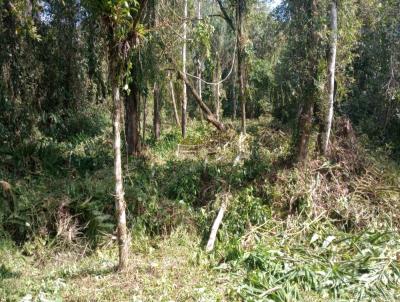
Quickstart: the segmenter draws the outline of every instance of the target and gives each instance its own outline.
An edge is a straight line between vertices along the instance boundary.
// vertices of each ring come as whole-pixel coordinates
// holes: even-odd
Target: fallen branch
[[[223,123],[219,122],[216,118],[212,112],[208,107],[203,101],[193,86],[189,81],[186,76],[182,71],[178,70],[177,70],[179,78],[181,78],[189,89],[194,98],[203,112],[206,120],[215,126],[218,130],[223,131],[227,130],[226,129]]]
[[[225,125],[219,121],[218,120],[213,113],[209,108],[203,101],[201,97],[199,95],[196,90],[187,78],[186,74],[184,73],[177,67],[178,65],[174,59],[166,52],[166,47],[165,47],[163,42],[161,41],[159,42],[161,47],[165,52],[166,57],[169,62],[173,65],[173,67],[177,73],[178,77],[183,80],[183,81],[193,96],[196,102],[204,114],[205,119],[213,125],[220,131],[225,131],[226,129]]]
[[[220,226],[222,222],[223,217],[227,207],[228,199],[228,194],[226,194],[221,206],[218,212],[218,214],[213,224],[208,242],[206,248],[206,252],[211,252],[214,248],[217,233]]]

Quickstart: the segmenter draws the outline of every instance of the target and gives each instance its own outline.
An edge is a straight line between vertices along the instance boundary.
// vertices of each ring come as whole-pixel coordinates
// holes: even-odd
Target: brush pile
[[[379,156],[368,156],[365,150],[357,139],[348,120],[340,119],[336,123],[335,131],[328,158],[318,156],[314,159],[309,161],[305,166],[298,166],[291,168],[278,170],[274,179],[272,199],[273,199],[273,207],[279,215],[302,214],[312,217],[324,216],[340,228],[347,231],[351,231],[365,229],[372,225],[376,226],[383,222],[388,225],[400,226],[400,210],[398,202],[400,198],[400,175],[392,163],[378,162]]]

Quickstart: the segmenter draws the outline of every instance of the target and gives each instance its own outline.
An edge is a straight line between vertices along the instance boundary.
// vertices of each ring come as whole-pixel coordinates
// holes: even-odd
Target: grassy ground
[[[72,252],[49,250],[42,248],[31,256],[27,257],[22,255],[20,250],[9,245],[2,247],[0,259],[1,263],[1,287],[0,291],[1,301],[47,301],[217,301],[222,299],[229,289],[229,285],[224,278],[211,268],[207,259],[199,249],[199,242],[197,238],[181,229],[177,229],[167,238],[161,238],[149,240],[144,238],[136,243],[138,247],[133,247],[129,268],[125,273],[116,273],[114,269],[117,262],[117,251],[113,247],[115,242],[110,242],[111,246],[101,248],[92,253],[83,255],[76,251]]]
[[[149,141],[142,159],[125,159],[125,186],[129,220],[132,231],[132,253],[129,269],[123,273],[114,273],[117,256],[114,237],[113,200],[112,156],[109,145],[110,134],[101,132],[95,138],[81,136],[69,143],[44,143],[26,163],[26,149],[17,164],[29,166],[33,172],[22,175],[2,172],[1,176],[11,184],[16,206],[13,213],[2,217],[0,253],[0,301],[400,301],[400,238],[398,234],[400,197],[398,166],[381,155],[366,151],[366,143],[337,135],[334,142],[334,150],[328,159],[315,157],[306,167],[289,166],[290,131],[268,119],[249,122],[248,137],[239,136],[233,129],[220,135],[207,126],[192,124],[184,141],[176,130],[166,130],[160,142]],[[204,253],[204,246],[213,220],[224,198],[228,198],[228,209],[221,227],[215,252],[208,254]],[[19,243],[14,245],[10,237]]]

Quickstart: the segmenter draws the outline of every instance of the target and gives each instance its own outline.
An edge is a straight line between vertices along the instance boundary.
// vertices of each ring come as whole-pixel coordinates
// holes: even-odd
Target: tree
[[[318,95],[317,81],[319,74],[318,68],[321,57],[320,36],[319,25],[319,0],[308,0],[306,1],[289,1],[290,8],[294,15],[296,21],[293,22],[293,26],[303,26],[305,35],[304,38],[304,45],[300,46],[305,48],[303,59],[305,63],[302,76],[303,76],[301,87],[303,101],[300,110],[297,125],[296,133],[294,139],[294,151],[295,161],[299,162],[303,162],[307,159],[308,153],[309,143],[313,128],[314,108]]]
[[[196,55],[197,56],[196,61],[197,81],[197,91],[201,99],[202,97],[202,67],[203,63],[201,59],[201,52],[198,51]],[[199,24],[200,23],[202,19],[201,4],[201,0],[197,0],[197,9],[196,7],[197,13],[197,24]],[[202,119],[202,112],[200,109],[200,113]]]
[[[183,27],[183,38],[182,59],[182,70],[183,74],[186,74],[187,52],[187,29],[188,7],[188,0],[184,0],[184,12],[183,16],[184,20]],[[187,89],[185,81],[182,86],[183,87],[182,94],[182,108],[181,119],[182,137],[184,138],[186,137],[187,117]]]
[[[127,151],[128,155],[135,155],[139,154],[141,150],[140,133],[140,92],[139,81],[140,83],[139,75],[140,77],[139,70],[140,68],[138,60],[134,60],[135,66],[131,71],[130,75],[131,75],[129,86],[129,92],[125,99],[125,131],[127,146]]]
[[[170,72],[168,72],[169,84],[169,88],[170,90],[172,103],[173,107],[175,123],[180,127],[180,123],[176,101],[174,84],[172,80],[172,76],[171,76]],[[200,91],[199,94],[201,97]]]
[[[246,73],[246,69],[245,36],[245,26],[244,28],[245,20],[246,0],[236,0],[236,10],[237,44],[237,63],[238,65],[237,69],[239,85],[239,102],[241,105],[241,130],[243,134],[246,134]]]
[[[225,19],[231,29],[236,33],[237,55],[237,70],[238,90],[238,99],[241,106],[241,129],[242,133],[246,134],[246,89],[247,85],[246,72],[246,53],[245,48],[246,44],[245,23],[245,19],[247,10],[248,0],[234,0],[235,12],[235,17],[236,25],[232,20],[222,2],[222,0],[217,0],[224,19]]]
[[[120,94],[120,88],[122,77],[127,66],[127,61],[131,52],[132,47],[137,43],[137,26],[147,1],[148,0],[141,0],[138,4],[135,0],[127,1],[118,0],[112,2],[105,0],[100,1],[88,0],[86,3],[89,10],[93,13],[101,18],[108,32],[108,48],[109,80],[112,91],[113,109],[113,121],[114,139],[113,143],[114,153],[115,198],[115,203],[117,222],[117,234],[119,250],[119,261],[118,270],[124,270],[127,266],[129,251],[129,237],[126,222],[126,202],[124,196],[121,156],[121,118],[122,112]],[[131,17],[136,13],[135,20]]]
[[[153,101],[154,99],[153,108],[153,131],[154,137],[157,141],[160,137],[161,133],[161,117],[160,113],[161,109],[161,88],[157,79],[155,80],[153,91]]]
[[[337,33],[338,29],[337,10],[337,5],[336,0],[331,0],[330,23],[331,37],[328,64],[328,81],[327,86],[328,94],[327,111],[325,115],[325,121],[324,130],[322,136],[322,144],[321,153],[326,155],[328,148],[332,125],[334,106],[335,75],[336,58],[337,48]]]

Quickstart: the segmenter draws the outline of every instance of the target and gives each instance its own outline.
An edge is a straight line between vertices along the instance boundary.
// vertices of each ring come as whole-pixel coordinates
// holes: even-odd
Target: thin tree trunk
[[[234,70],[233,79],[232,87],[232,91],[233,109],[233,120],[236,120],[237,114],[237,102],[236,89],[237,75],[237,71],[238,70]],[[237,69],[236,63],[234,67],[236,69]]]
[[[215,111],[215,115],[218,121],[220,121],[220,112],[221,108],[220,97],[220,82],[219,84],[220,78],[220,68],[219,55],[217,55],[217,63],[214,80],[217,83],[214,88],[215,90]]]
[[[221,108],[220,91],[220,85],[218,82],[216,89],[216,95],[217,107],[216,116],[218,121],[220,121]]]
[[[130,94],[126,97],[125,104],[125,123],[127,147],[127,151],[128,155],[135,155],[139,154],[141,150],[140,137],[140,101],[140,94],[136,82],[136,78],[137,77],[133,76],[133,80],[130,84]]]
[[[160,110],[160,88],[158,82],[155,82],[154,85],[153,95],[154,99],[154,105],[153,124],[153,133],[156,140],[160,138],[161,125]]]
[[[143,114],[142,131],[142,141],[144,144],[146,135],[146,130],[147,112],[147,96],[143,96]]]
[[[121,143],[121,124],[122,106],[120,97],[119,82],[119,75],[122,73],[121,62],[117,49],[115,41],[115,33],[112,24],[106,22],[108,29],[108,37],[110,38],[108,42],[108,50],[109,78],[112,90],[113,112],[113,125],[114,139],[113,143],[114,155],[115,196],[115,202],[117,225],[117,236],[119,252],[119,261],[118,270],[121,271],[127,268],[129,253],[129,236],[126,221],[126,203],[124,195],[122,168]],[[136,19],[133,21],[131,34],[134,35],[134,31],[145,6],[148,0],[144,0],[139,4],[141,5]]]
[[[188,0],[184,0],[184,17],[183,32],[183,36],[184,42],[183,40],[182,59],[182,66],[183,64],[182,71],[185,75],[186,73],[186,66],[187,44],[187,28],[188,6]],[[181,121],[182,133],[182,137],[185,138],[186,136],[187,113],[187,88],[185,82],[183,83],[182,104],[182,112],[181,116],[182,122]]]
[[[198,56],[196,64],[197,70],[197,90],[200,97],[201,99],[202,97],[202,62],[200,56],[202,54],[198,53]],[[200,21],[202,17],[201,12],[201,0],[197,0],[197,22],[201,22]],[[203,121],[203,113],[201,109],[202,108],[199,108],[199,112],[201,121]]]
[[[169,82],[170,89],[172,101],[173,106],[174,114],[175,121],[178,126],[180,126],[179,116],[178,114],[178,110],[176,102],[175,94],[174,85],[171,78],[170,77]]]
[[[197,91],[201,99],[202,97],[202,83],[201,76],[202,78],[201,64],[202,64],[199,58],[196,63],[197,73]],[[203,113],[200,107],[198,108],[199,110],[200,119],[203,123],[204,116],[203,118]]]
[[[298,124],[298,134],[296,148],[297,148],[296,153],[297,158],[296,159],[297,162],[303,162],[306,160],[308,153],[308,147],[311,134],[314,105],[313,95],[309,95],[301,111]]]
[[[115,202],[117,221],[117,235],[119,250],[119,263],[118,270],[123,270],[127,267],[129,248],[129,242],[126,221],[126,204],[124,196],[122,170],[121,155],[121,138],[120,134],[121,126],[121,105],[119,88],[116,80],[113,84],[112,91],[114,107],[113,125],[114,131],[114,164],[115,186]]]
[[[337,5],[336,0],[332,0],[331,7],[331,36],[330,55],[328,63],[328,105],[325,123],[325,130],[322,136],[322,149],[321,151],[323,155],[326,155],[328,148],[330,137],[333,117],[334,111],[334,94],[335,72],[336,59],[337,47],[337,31],[338,27],[337,18]]]
[[[241,130],[243,134],[246,134],[246,95],[245,89],[246,91],[245,76],[245,65],[244,32],[244,20],[245,0],[236,0],[236,9],[237,31],[237,55],[238,67],[237,74],[238,72],[239,90],[239,101],[241,105]]]

